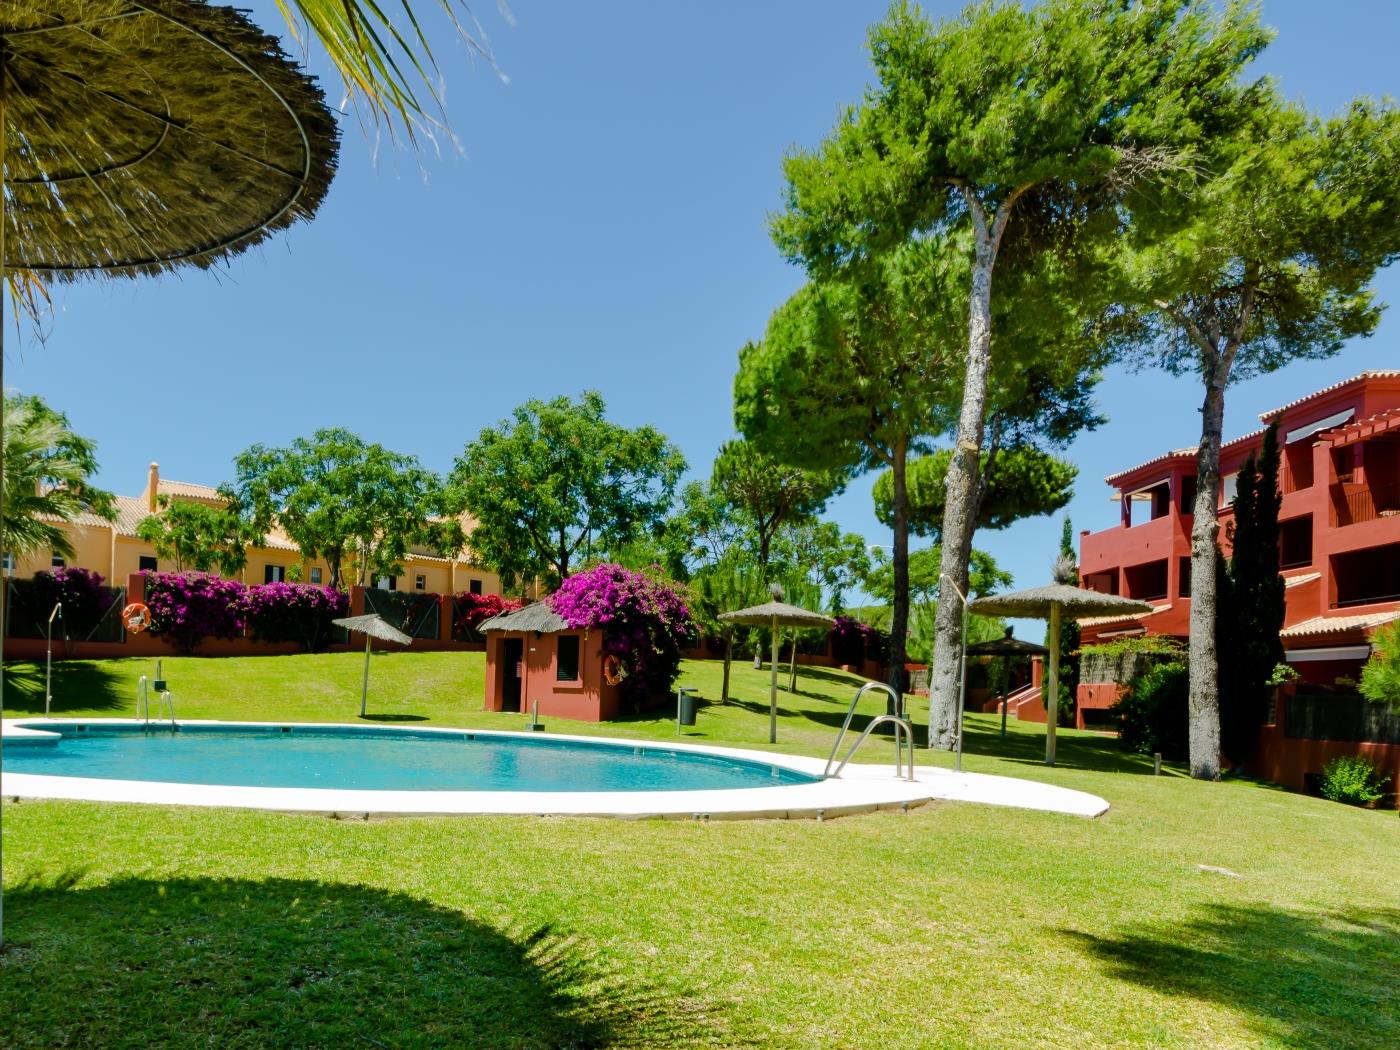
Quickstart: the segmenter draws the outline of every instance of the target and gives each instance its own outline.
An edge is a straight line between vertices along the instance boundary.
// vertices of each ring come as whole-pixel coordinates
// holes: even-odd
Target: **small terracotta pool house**
[[[572,629],[543,601],[484,621],[478,628],[486,637],[485,710],[530,713],[537,701],[539,716],[601,722],[616,717],[620,710],[620,686],[608,684],[605,675],[602,630]]]

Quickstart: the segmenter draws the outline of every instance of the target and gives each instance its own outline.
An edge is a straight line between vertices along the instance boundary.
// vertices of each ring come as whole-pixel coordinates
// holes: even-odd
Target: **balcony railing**
[[[1369,485],[1349,491],[1341,484],[1332,486],[1332,498],[1338,528],[1383,518],[1400,517],[1400,483],[1387,483],[1378,485]]]

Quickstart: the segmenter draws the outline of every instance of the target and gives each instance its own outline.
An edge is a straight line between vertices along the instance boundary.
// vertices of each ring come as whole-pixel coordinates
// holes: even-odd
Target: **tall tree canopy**
[[[1216,633],[1219,460],[1227,386],[1232,382],[1280,368],[1290,361],[1334,355],[1347,339],[1374,331],[1381,311],[1368,286],[1377,269],[1390,263],[1400,249],[1400,112],[1393,105],[1359,101],[1335,119],[1319,120],[1280,100],[1270,84],[1253,86],[1251,118],[1234,133],[1203,140],[1210,153],[1200,164],[1180,171],[1147,201],[1133,228],[1128,267],[1146,351],[1143,360],[1177,374],[1195,374],[1204,388],[1192,528],[1192,598],[1190,616],[1190,764],[1194,776],[1211,779],[1219,776],[1220,730]]]
[[[53,409],[37,396],[7,395],[3,402],[3,533],[0,537],[2,549],[16,556],[47,549],[67,558],[75,553],[68,533],[58,522],[70,523],[87,512],[110,521],[115,511],[114,496],[90,482],[98,468],[95,442],[72,432],[67,416]]]
[[[808,283],[772,315],[762,341],[744,346],[734,386],[735,421],[748,440],[779,461],[812,470],[854,475],[885,466],[892,478],[893,582],[890,662],[891,689],[902,690],[909,601],[908,536],[903,485],[908,457],[926,447],[929,436],[948,429],[957,385],[956,359],[927,352],[930,346],[945,347],[955,341],[956,323],[950,316],[946,266],[958,267],[961,258],[937,240],[889,253],[843,279]]]
[[[514,410],[511,418],[482,430],[457,459],[449,481],[477,523],[470,539],[471,548],[509,584],[540,574],[553,585],[569,575],[571,568],[597,551],[616,549],[642,533],[659,531],[686,463],[678,449],[651,425],[630,429],[605,419],[605,400],[594,390],[576,399],[532,400]]]
[[[713,466],[710,487],[744,518],[753,531],[760,574],[767,578],[774,536],[784,524],[813,518],[843,483],[841,473],[833,471],[814,471],[781,463],[749,441],[731,441],[722,446]]]
[[[984,452],[981,476],[985,482],[977,517],[977,528],[1002,529],[1023,518],[1049,514],[1064,507],[1073,496],[1073,485],[1079,470],[1072,464],[1030,445],[1002,450],[990,469],[984,466],[988,457]],[[910,530],[920,536],[940,537],[946,498],[946,474],[952,459],[952,450],[943,449],[911,461],[907,473],[907,498]],[[893,475],[888,471],[878,477],[873,490],[877,517],[886,525],[892,522]]]
[[[277,525],[298,545],[304,558],[324,558],[330,570],[329,586],[342,587],[344,567],[353,558],[359,583],[366,583],[376,574],[398,574],[410,546],[419,544],[450,558],[462,549],[465,540],[460,523],[453,517],[460,509],[437,475],[420,466],[416,458],[387,450],[341,428],[319,430],[280,449],[255,444],[235,458],[235,481],[219,491],[259,535]]]
[[[246,549],[249,544],[260,545],[264,539],[251,522],[229,507],[216,507],[192,500],[160,496],[160,513],[144,518],[137,527],[137,537],[152,545],[158,558],[174,560],[177,572],[190,568],[203,572],[218,568],[225,576],[237,573],[246,566]]]
[[[848,266],[896,244],[961,228],[969,246],[962,392],[943,524],[943,563],[950,580],[939,606],[931,693],[930,743],[947,749],[954,739],[961,625],[953,588],[966,589],[993,354],[993,276],[1072,269],[1118,230],[1122,191],[1143,174],[1186,163],[1194,140],[1240,118],[1236,73],[1267,41],[1253,8],[1232,1],[1222,12],[1206,0],[1147,0],[1129,5],[1086,0],[1048,0],[1031,8],[1012,2],[978,4],[936,27],[919,11],[899,3],[870,33],[870,47],[878,81],[859,108],[848,110],[820,148],[787,157],[788,206],[773,222],[778,247],[817,276]],[[1079,284],[1085,303],[1106,292],[1107,283],[1087,275]]]

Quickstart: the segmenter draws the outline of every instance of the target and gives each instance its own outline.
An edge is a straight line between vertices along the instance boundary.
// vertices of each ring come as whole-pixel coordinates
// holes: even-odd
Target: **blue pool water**
[[[430,733],[400,730],[185,726],[178,731],[30,723],[30,727],[61,732],[57,743],[13,742],[4,748],[6,772],[133,781],[151,781],[214,785],[426,791],[652,791],[732,789],[812,783],[819,779],[767,764],[669,749],[663,746],[564,741],[545,737],[504,737],[468,732]]]

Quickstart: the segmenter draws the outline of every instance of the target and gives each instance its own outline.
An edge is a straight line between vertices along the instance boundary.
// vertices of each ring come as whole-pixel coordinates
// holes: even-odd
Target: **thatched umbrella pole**
[[[778,617],[773,615],[771,625],[770,696],[770,743],[776,743],[776,706],[777,681],[780,647],[780,639],[778,623]]]
[[[6,131],[6,92],[5,45],[0,39],[0,416],[3,416],[4,368],[4,302],[7,282],[5,262],[5,229],[7,225],[7,217],[5,213],[5,182],[4,175]],[[0,893],[0,949],[4,948],[3,893]],[[4,511],[4,485],[0,482],[0,529],[3,529]],[[0,625],[4,623],[5,586],[0,585]],[[3,425],[0,425],[0,466],[3,466],[4,448]],[[3,674],[0,674],[0,720],[3,720]],[[0,667],[3,667],[3,628],[0,627]],[[0,849],[0,884],[3,884],[3,849]],[[3,839],[3,807],[0,805],[0,839]]]
[[[718,620],[730,624],[744,624],[770,627],[771,637],[770,682],[770,743],[776,743],[778,672],[780,660],[780,626],[807,627],[821,626],[829,628],[833,623],[830,617],[776,601],[745,609],[721,614]]]
[[[1056,721],[1058,710],[1058,687],[1060,652],[1060,624],[1065,610],[1076,616],[1113,615],[1118,614],[1133,615],[1151,613],[1152,607],[1149,603],[1115,595],[1105,594],[1058,582],[1047,586],[1028,590],[973,599],[969,604],[970,611],[978,614],[1048,619],[1050,636],[1046,708],[1046,764],[1054,765],[1056,757]]]

